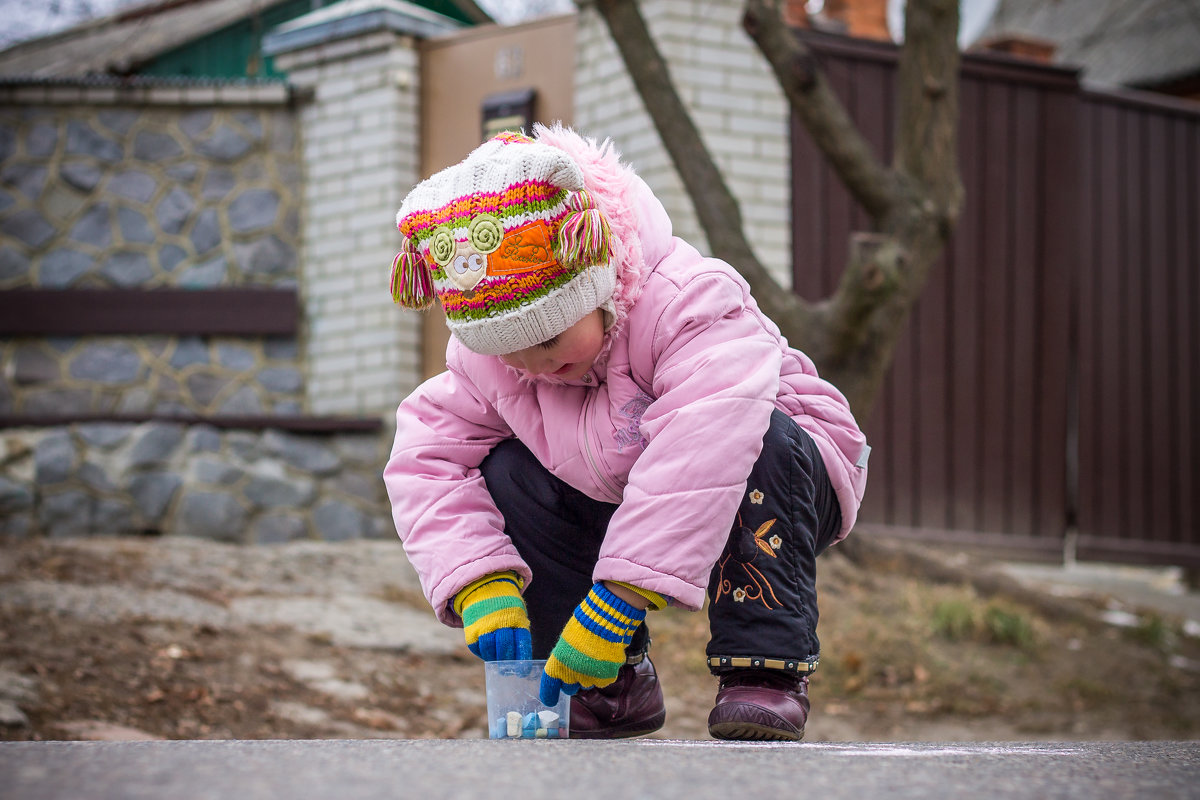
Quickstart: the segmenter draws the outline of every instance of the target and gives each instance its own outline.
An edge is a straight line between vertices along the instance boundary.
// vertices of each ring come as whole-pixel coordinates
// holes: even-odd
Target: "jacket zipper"
[[[615,486],[610,482],[604,471],[599,468],[591,446],[590,425],[592,407],[595,401],[595,392],[589,392],[584,408],[582,437],[586,456],[590,467],[599,484],[617,501],[622,497],[622,492],[617,490]]]

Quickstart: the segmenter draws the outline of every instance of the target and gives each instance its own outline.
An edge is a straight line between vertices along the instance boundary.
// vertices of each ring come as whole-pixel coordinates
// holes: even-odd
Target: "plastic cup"
[[[547,707],[539,699],[540,680],[546,661],[542,660],[485,661],[485,670],[489,736],[493,739],[511,739],[568,738],[569,728],[570,697],[561,693],[557,706]]]

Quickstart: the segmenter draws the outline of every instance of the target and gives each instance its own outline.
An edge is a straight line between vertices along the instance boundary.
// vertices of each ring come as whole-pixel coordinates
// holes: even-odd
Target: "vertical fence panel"
[[[852,227],[854,204],[850,196],[831,169],[826,165],[823,169],[825,175],[823,197],[827,222],[826,245],[827,261],[821,266],[825,273],[824,284],[834,288],[848,258],[848,242]],[[852,60],[837,59],[825,62],[827,77],[832,88],[845,102],[853,103]]]
[[[913,424],[923,456],[915,460],[914,471],[917,496],[914,500],[912,525],[943,529],[948,527],[948,506],[950,477],[949,462],[951,443],[948,423],[950,381],[947,327],[945,323],[947,309],[950,260],[944,257],[936,267],[921,299],[914,310],[913,348],[920,358],[913,385],[917,395]]]
[[[1079,401],[1080,387],[1095,385],[1097,365],[1089,355],[1097,351],[1099,334],[1098,295],[1094,269],[1100,255],[1098,202],[1079,203],[1074,219],[1078,226],[1079,255],[1070,279],[1069,291],[1074,299],[1070,367],[1073,377],[1071,388],[1072,405],[1067,434],[1069,485],[1068,511],[1070,528],[1077,532],[1083,521],[1094,518],[1094,508],[1083,505],[1078,493],[1082,465],[1095,458],[1099,449],[1098,432],[1092,403],[1085,409]],[[1081,198],[1095,197],[1100,191],[1099,163],[1100,159],[1099,127],[1093,123],[1094,109],[1081,101],[1078,106],[1081,121],[1079,125],[1079,182]],[[1055,227],[1063,222],[1052,217],[1048,224]]]
[[[829,259],[823,243],[826,234],[825,205],[822,193],[822,172],[825,167],[814,143],[797,120],[793,119],[791,125],[791,142],[793,253],[794,292],[807,299],[817,300],[828,295],[833,289],[825,283],[823,264]]]
[[[979,441],[981,420],[975,403],[984,368],[979,356],[976,297],[981,293],[982,272],[979,267],[977,241],[988,223],[984,189],[983,166],[986,162],[982,133],[984,129],[985,85],[979,80],[964,78],[961,83],[960,104],[960,166],[965,195],[965,205],[950,246],[952,270],[948,270],[948,295],[950,303],[944,322],[949,336],[951,353],[949,415],[951,450],[948,527],[957,530],[979,530],[978,504],[980,457]]]
[[[981,237],[981,248],[976,254],[977,263],[983,272],[981,292],[976,299],[980,342],[978,357],[982,368],[982,383],[978,386],[980,431],[981,479],[976,500],[979,508],[977,530],[1003,533],[1006,529],[1007,492],[1005,460],[1011,440],[1011,399],[1008,377],[1012,330],[1008,322],[1010,312],[1011,246],[1015,225],[1011,182],[1013,121],[1010,107],[1013,91],[1010,85],[998,81],[987,84],[985,96],[985,125],[983,133],[983,150],[985,157],[984,184],[977,201],[986,209],[986,218]]]
[[[1010,293],[1006,309],[1008,316],[1006,323],[1012,332],[1005,372],[1009,424],[1006,428],[1005,455],[1007,497],[1004,530],[1021,531],[1036,535],[1037,488],[1041,465],[1038,459],[1036,414],[1042,403],[1042,391],[1053,391],[1053,387],[1044,386],[1040,374],[1039,349],[1049,343],[1039,339],[1039,315],[1042,311],[1038,243],[1045,212],[1046,193],[1040,183],[1039,144],[1044,141],[1042,106],[1043,94],[1030,87],[1018,86],[1015,90],[1013,113],[1013,147],[1009,164],[1013,182],[1010,205],[1011,213],[1020,222],[1013,225],[1011,256],[1007,270]],[[1044,264],[1050,270],[1063,265]]]
[[[921,412],[919,400],[914,402],[914,388],[918,380],[913,349],[919,323],[915,316],[897,343],[889,376],[890,392],[883,399],[888,431],[886,459],[889,463],[890,475],[888,502],[888,519],[893,524],[908,526],[914,525],[914,500],[917,489],[917,480],[924,442],[918,440],[916,421]]]
[[[1172,126],[1173,138],[1170,148],[1171,205],[1175,215],[1172,242],[1172,261],[1179,276],[1173,293],[1174,317],[1180,331],[1173,368],[1177,402],[1173,414],[1178,452],[1171,466],[1177,477],[1173,484],[1177,509],[1178,535],[1184,537],[1200,529],[1200,509],[1195,498],[1200,497],[1200,426],[1195,417],[1195,410],[1200,407],[1200,251],[1198,227],[1194,220],[1200,219],[1200,203],[1197,199],[1200,183],[1200,153],[1195,145],[1200,136],[1200,121],[1175,117]],[[1193,543],[1200,536],[1193,533]]]
[[[1182,407],[1181,416],[1191,420],[1191,458],[1186,473],[1189,479],[1184,483],[1184,501],[1190,509],[1190,525],[1185,529],[1190,538],[1186,540],[1193,545],[1200,541],[1200,427],[1193,416],[1196,408],[1200,408],[1200,228],[1194,221],[1200,218],[1200,116],[1192,116],[1184,138],[1186,153],[1186,166],[1183,172],[1187,189],[1187,202],[1179,206],[1184,212],[1180,219],[1189,234],[1187,256],[1179,261],[1180,267],[1191,280],[1189,296],[1192,302],[1180,318],[1190,321],[1190,368],[1191,404]]]
[[[1091,447],[1080,455],[1080,531],[1113,537],[1125,523],[1120,517],[1121,465],[1127,458],[1120,445],[1114,425],[1121,419],[1119,386],[1121,337],[1119,268],[1122,231],[1118,223],[1121,194],[1118,157],[1121,150],[1116,109],[1094,107],[1091,125],[1096,129],[1098,145],[1095,164],[1097,192],[1092,199],[1096,209],[1090,216],[1095,227],[1091,232],[1098,242],[1097,257],[1093,264],[1083,265],[1084,277],[1095,282],[1095,305],[1092,310],[1095,333],[1093,350],[1080,353],[1080,358],[1088,360],[1095,383],[1080,386],[1080,418],[1088,423],[1092,436]]]
[[[1122,337],[1121,361],[1123,377],[1120,387],[1124,425],[1132,431],[1123,444],[1129,457],[1122,462],[1123,530],[1145,526],[1147,515],[1146,430],[1148,426],[1145,398],[1147,351],[1144,271],[1145,225],[1144,149],[1146,145],[1143,114],[1124,114],[1122,123],[1125,146],[1122,161],[1121,189],[1123,202],[1120,217],[1117,221],[1125,230],[1119,273],[1124,303],[1120,313]]]
[[[1068,489],[1068,469],[1078,440],[1072,434],[1077,424],[1070,418],[1074,388],[1071,352],[1074,345],[1076,301],[1073,293],[1080,261],[1082,208],[1080,131],[1080,105],[1076,91],[1064,91],[1060,88],[1041,95],[1043,119],[1038,157],[1043,200],[1037,216],[1037,233],[1040,270],[1033,279],[1036,329],[1031,359],[1036,368],[1034,420],[1027,442],[1034,454],[1032,534],[1042,541],[1062,538],[1072,507]]]
[[[1145,462],[1146,506],[1144,533],[1151,539],[1168,540],[1175,535],[1170,493],[1173,442],[1170,434],[1172,397],[1170,367],[1176,337],[1170,334],[1175,327],[1168,298],[1177,274],[1166,256],[1172,218],[1166,204],[1167,139],[1166,134],[1169,120],[1159,115],[1144,115],[1145,145],[1141,152],[1144,198],[1140,210],[1145,219],[1142,250],[1144,267],[1138,271],[1144,276],[1146,342],[1143,350],[1145,359],[1144,380],[1141,387],[1146,409],[1146,458]]]

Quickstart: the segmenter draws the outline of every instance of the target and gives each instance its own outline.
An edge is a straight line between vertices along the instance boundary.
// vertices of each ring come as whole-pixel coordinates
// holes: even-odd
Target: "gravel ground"
[[[483,669],[462,643],[461,632],[437,624],[398,542],[384,541],[245,547],[183,538],[101,539],[8,542],[0,553],[0,739],[395,738],[477,738],[485,735]],[[1100,593],[1089,595],[1097,615],[1124,613],[1124,623],[1046,621],[1028,610],[1031,641],[1010,646],[976,634],[949,641],[926,630],[948,602],[988,613],[992,607],[960,587],[934,585],[898,570],[861,568],[837,554],[822,558],[822,638],[827,656],[813,684],[814,712],[806,738],[811,741],[962,741],[1192,738],[1200,733],[1200,631],[1185,618],[1149,616]],[[716,685],[703,666],[704,615],[670,610],[654,616],[655,654],[670,711],[660,738],[707,740],[705,720]],[[1139,679],[1114,685],[1121,664]]]

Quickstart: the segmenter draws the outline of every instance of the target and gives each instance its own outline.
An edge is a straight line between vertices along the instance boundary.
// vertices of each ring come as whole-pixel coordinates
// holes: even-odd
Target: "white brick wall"
[[[645,0],[640,4],[651,32],[667,60],[676,86],[740,206],[747,235],[758,257],[784,286],[791,286],[790,169],[787,104],[770,69],[740,25],[741,0]],[[592,8],[583,8],[578,29],[575,127],[593,136],[612,138],[620,151],[659,196],[673,220],[675,233],[705,252],[708,244],[695,218],[693,207],[621,62],[604,22]]]
[[[398,244],[393,215],[418,178],[417,85],[418,56],[411,38],[375,34],[337,43],[337,47],[289,54],[289,79],[297,86],[314,90],[314,99],[302,108],[307,192],[302,287],[307,324],[308,398],[311,413],[390,415],[398,402],[420,382],[420,319],[394,305],[388,292],[389,268]]]

